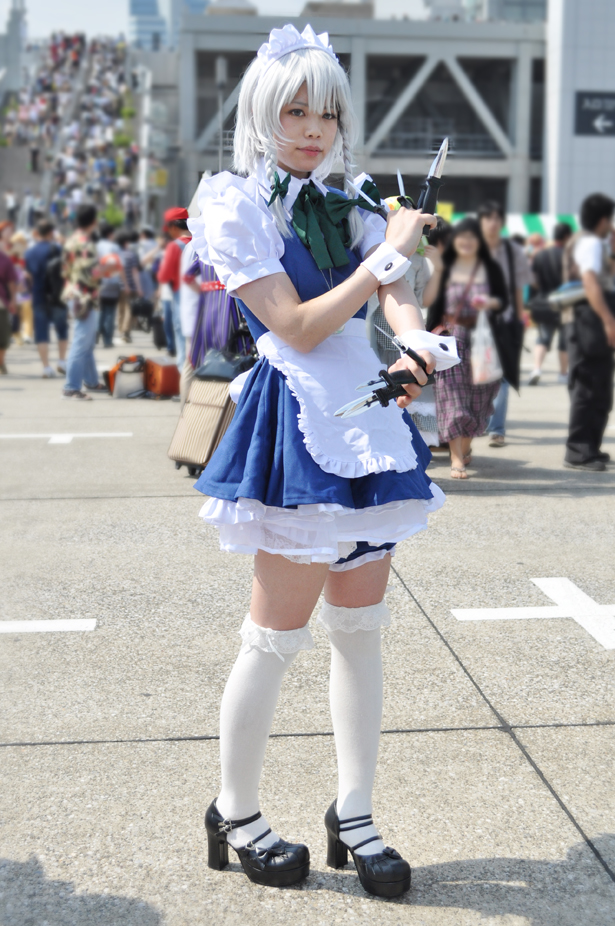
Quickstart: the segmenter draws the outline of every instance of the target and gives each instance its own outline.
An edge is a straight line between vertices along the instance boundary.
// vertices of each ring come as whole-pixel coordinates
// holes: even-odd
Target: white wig
[[[282,108],[292,102],[301,86],[306,83],[308,103],[311,110],[322,113],[328,110],[338,115],[338,130],[332,149],[322,163],[312,172],[315,178],[322,180],[330,174],[334,164],[339,158],[344,162],[345,190],[351,197],[355,194],[348,185],[354,178],[352,171],[352,149],[356,139],[356,121],[352,108],[348,78],[338,61],[324,51],[312,48],[301,48],[275,60],[263,71],[262,64],[258,58],[252,62],[244,76],[239,97],[234,142],[234,167],[239,174],[247,175],[255,171],[259,158],[264,157],[268,180],[273,186],[277,160],[276,138],[284,139],[280,116]],[[280,231],[286,238],[290,235],[286,211],[279,197],[270,208]],[[363,236],[363,223],[357,210],[352,208],[349,218],[354,247]]]

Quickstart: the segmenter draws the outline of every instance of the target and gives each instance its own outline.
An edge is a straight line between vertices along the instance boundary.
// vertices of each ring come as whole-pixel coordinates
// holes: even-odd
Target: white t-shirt
[[[195,259],[196,255],[191,243],[187,243],[183,249],[180,261],[180,287],[179,291],[181,328],[183,336],[187,338],[192,338],[197,320],[200,294],[183,281],[184,276],[189,270]],[[195,283],[200,284],[201,278],[200,272],[194,279]]]
[[[594,235],[585,235],[579,239],[574,248],[574,260],[581,274],[592,270],[596,275],[601,276],[603,268],[604,253],[607,241],[607,239],[602,239]]]

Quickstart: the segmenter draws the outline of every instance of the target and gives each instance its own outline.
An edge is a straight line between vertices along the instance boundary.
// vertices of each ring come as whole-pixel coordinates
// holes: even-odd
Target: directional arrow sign
[[[530,580],[541,589],[557,606],[517,608],[455,609],[450,612],[460,621],[505,620],[514,620],[572,618],[606,649],[615,649],[615,605],[599,605],[567,578],[535,578]]]
[[[600,134],[604,134],[608,129],[613,127],[615,123],[607,118],[603,113],[594,120],[593,124],[594,126]]]
[[[575,94],[575,135],[580,136],[587,136],[602,137],[615,136],[615,90],[612,92],[580,91]]]

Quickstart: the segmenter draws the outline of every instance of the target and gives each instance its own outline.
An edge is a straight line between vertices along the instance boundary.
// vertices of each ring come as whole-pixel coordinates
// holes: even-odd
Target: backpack
[[[54,245],[45,263],[44,274],[44,293],[46,303],[51,307],[63,306],[62,295],[65,284],[65,280],[62,272],[63,268],[62,252],[60,246]]]

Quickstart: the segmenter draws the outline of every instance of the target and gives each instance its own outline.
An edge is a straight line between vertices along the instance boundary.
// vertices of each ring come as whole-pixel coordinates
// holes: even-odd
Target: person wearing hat
[[[185,339],[182,334],[181,325],[179,299],[179,294],[181,279],[181,261],[182,253],[192,237],[187,227],[188,212],[186,208],[174,207],[165,211],[163,230],[169,238],[157,276],[158,281],[161,285],[161,298],[165,308],[165,332],[167,328],[167,317],[170,309],[177,359],[178,370],[182,370],[185,362],[186,352]]]

